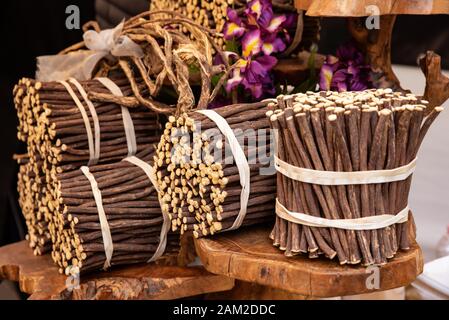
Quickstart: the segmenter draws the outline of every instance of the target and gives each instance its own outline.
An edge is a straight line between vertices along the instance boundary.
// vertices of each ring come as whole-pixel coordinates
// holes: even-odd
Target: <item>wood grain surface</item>
[[[342,0],[338,1],[332,0],[295,0],[295,7],[302,10],[307,10],[306,14],[312,16],[337,16],[341,17],[358,16],[367,16],[371,14],[367,6],[377,6],[380,15],[395,14],[449,14],[449,3],[445,0],[429,0],[425,1],[417,0],[398,0],[394,1],[376,0]]]
[[[176,299],[195,296],[209,293],[230,290],[234,285],[234,280],[225,276],[215,275],[206,271],[201,267],[184,267],[166,266],[151,264],[143,264],[114,269],[109,272],[102,272],[81,276],[79,288],[68,290],[66,283],[72,286],[77,283],[73,280],[67,281],[67,277],[59,274],[49,255],[39,256],[34,256],[26,241],[16,243],[0,248],[0,278],[19,282],[21,290],[26,293],[30,294],[30,299],[40,300],[45,299],[69,299],[80,300],[91,299],[95,300],[105,299],[109,300],[154,299]]]
[[[324,259],[311,260],[303,256],[287,257],[277,248],[273,247],[268,238],[270,227],[254,227],[234,232],[224,233],[215,237],[195,240],[196,250],[207,270],[216,274],[224,275],[244,281],[251,282],[284,290],[293,293],[310,297],[331,297],[370,293],[404,286],[409,284],[422,272],[423,262],[421,250],[415,242],[408,252],[399,252],[395,258],[385,265],[378,267],[379,287],[371,289],[366,283],[375,284],[371,281],[375,273],[373,267],[367,268],[360,266],[340,265],[335,261]]]

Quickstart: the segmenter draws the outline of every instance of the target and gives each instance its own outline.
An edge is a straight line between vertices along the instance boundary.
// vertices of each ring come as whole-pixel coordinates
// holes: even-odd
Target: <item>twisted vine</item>
[[[113,102],[129,107],[134,107],[140,104],[158,113],[171,114],[179,114],[194,109],[205,109],[215,98],[220,89],[224,84],[233,66],[230,66],[227,57],[213,39],[213,37],[222,37],[221,34],[200,25],[176,12],[165,10],[145,12],[131,18],[125,22],[122,34],[127,36],[141,47],[146,55],[142,58],[128,57],[121,57],[113,59],[111,64],[109,60],[100,62],[97,67],[97,74],[107,75],[112,69],[121,69],[129,81],[134,97],[120,97],[109,94],[94,92],[90,92],[89,96],[92,100],[102,102]],[[166,85],[172,86],[178,97],[176,105],[168,105],[156,100],[161,88]],[[197,102],[192,90],[193,83],[189,69],[193,66],[199,69],[201,93]],[[66,54],[74,51],[86,49],[84,42],[80,42],[69,47],[58,54]],[[85,31],[91,28],[99,32],[99,25],[95,22],[89,22],[82,27]],[[222,74],[217,84],[212,91],[211,84],[211,77]],[[220,66],[213,64],[213,54],[218,54],[223,62]],[[188,31],[186,35],[178,31],[180,27]],[[142,79],[144,86],[138,86],[138,80]],[[165,14],[168,18],[162,18],[159,14]]]

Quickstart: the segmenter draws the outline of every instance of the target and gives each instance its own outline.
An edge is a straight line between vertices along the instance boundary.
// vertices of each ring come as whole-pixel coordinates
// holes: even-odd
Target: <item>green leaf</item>
[[[189,72],[189,74],[195,74],[200,72],[200,70],[199,66],[195,64],[192,64],[188,66]]]
[[[225,46],[225,50],[228,51],[233,52],[239,54],[239,47],[240,45],[234,38],[231,40],[226,41]]]
[[[310,48],[310,55],[308,61],[308,66],[310,73],[310,77],[314,78],[315,76],[316,78],[316,54],[318,50],[318,46],[316,44],[312,44]]]
[[[224,74],[225,73],[220,73],[222,74],[217,74],[212,77],[211,80],[212,87],[216,87],[216,86],[221,78]]]

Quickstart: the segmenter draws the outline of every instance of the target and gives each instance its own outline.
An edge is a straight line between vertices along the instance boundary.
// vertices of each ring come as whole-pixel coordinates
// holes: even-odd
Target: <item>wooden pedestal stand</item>
[[[72,291],[67,290],[67,277],[59,274],[49,255],[41,256],[33,256],[26,241],[17,243],[0,248],[0,278],[19,282],[22,291],[31,295],[29,299],[115,299],[119,300],[136,299],[176,299],[195,296],[213,292],[226,291],[234,287],[234,280],[225,276],[211,274],[200,267],[187,268],[149,264],[131,266],[120,268],[116,268],[109,272],[102,272],[91,275],[81,276],[80,288]],[[69,280],[68,285],[75,283]]]
[[[273,247],[268,237],[270,229],[266,227],[256,227],[239,231],[226,233],[210,238],[195,239],[196,250],[206,269],[213,273],[226,276],[248,282],[283,290],[294,294],[317,298],[342,296],[369,293],[391,289],[408,285],[423,271],[423,259],[421,250],[415,242],[408,252],[399,252],[394,259],[387,264],[378,268],[357,266],[340,266],[338,262],[321,259],[311,260],[303,256],[287,257],[277,248]],[[378,288],[372,288],[375,283],[374,278],[377,274],[380,280]]]

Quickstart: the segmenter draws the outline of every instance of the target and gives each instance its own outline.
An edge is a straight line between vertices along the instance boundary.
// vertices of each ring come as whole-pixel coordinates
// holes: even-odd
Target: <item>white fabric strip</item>
[[[128,108],[121,106],[122,116],[127,143],[128,149],[128,157],[135,155],[137,151],[137,146],[134,127],[133,121],[130,115]],[[99,82],[103,84],[113,95],[123,97],[123,94],[121,90],[114,82],[107,78],[96,78]]]
[[[61,55],[54,55],[37,57],[37,66],[36,79],[45,82],[63,80],[73,77],[82,80],[88,80],[92,78],[92,73],[98,63],[108,55],[112,55],[116,57],[131,57],[142,58],[144,55],[143,49],[136,43],[127,36],[123,34],[123,29],[125,24],[123,20],[119,25],[112,29],[106,29],[99,32],[92,30],[86,31],[83,36],[85,46],[87,50],[80,50],[74,51]]]
[[[322,185],[349,185],[385,183],[397,181],[402,181],[408,178],[415,171],[417,159],[417,157],[407,165],[397,168],[389,170],[356,171],[350,172],[321,171],[297,167],[282,160],[275,156],[275,166],[277,171],[286,176],[294,180],[306,183]]]
[[[231,151],[239,171],[240,180],[241,188],[242,186],[240,201],[240,210],[238,215],[231,228],[224,230],[227,231],[236,230],[241,226],[246,215],[250,191],[250,168],[246,157],[244,151],[238,141],[226,120],[213,110],[200,110],[196,112],[203,114],[214,122],[227,139],[231,148]]]
[[[171,222],[168,215],[162,211],[163,219],[163,224],[161,229],[159,245],[155,252],[148,262],[149,263],[154,261],[161,257],[165,251],[167,242],[167,236],[171,226]],[[155,173],[153,168],[149,164],[134,156],[123,159],[123,160],[131,163],[141,168],[146,174],[158,193],[159,197],[159,190]]]
[[[328,227],[349,230],[373,230],[387,227],[397,223],[402,223],[408,220],[409,207],[408,206],[395,215],[383,215],[371,216],[355,219],[327,219],[313,216],[302,213],[294,212],[288,210],[276,199],[276,214],[281,218],[297,224],[313,227]]]
[[[75,78],[70,78],[69,81],[76,86],[81,95],[86,103],[88,107],[93,121],[94,127],[94,157],[89,160],[88,166],[97,164],[100,157],[100,126],[98,116],[95,107],[91,101],[89,100],[86,92],[79,82]]]
[[[60,83],[65,87],[67,91],[70,95],[78,108],[82,116],[84,122],[87,135],[89,150],[89,164],[91,160],[95,158],[95,149],[92,131],[89,118],[84,107],[71,87],[66,81],[57,81]]]
[[[105,212],[103,206],[102,196],[95,178],[86,166],[80,167],[80,169],[90,182],[95,201],[97,208],[100,224],[105,253],[106,259],[104,266],[104,270],[108,269],[111,265],[111,261],[114,249],[113,248],[113,243],[111,234],[109,226]]]

